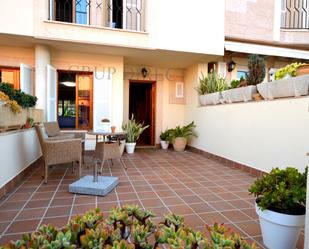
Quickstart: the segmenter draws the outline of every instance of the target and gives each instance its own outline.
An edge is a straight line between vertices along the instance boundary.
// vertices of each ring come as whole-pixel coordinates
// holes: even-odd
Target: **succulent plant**
[[[194,230],[185,226],[183,217],[172,214],[166,215],[163,222],[159,223],[158,227],[150,220],[155,215],[150,211],[144,210],[135,205],[129,205],[119,208],[114,208],[108,217],[104,219],[102,214],[99,209],[87,211],[84,215],[75,217],[65,226],[62,229],[58,230],[52,225],[43,226],[31,234],[25,234],[22,239],[15,242],[11,242],[7,245],[0,248],[7,249],[24,249],[28,248],[37,249],[72,249],[76,248],[95,249],[158,249],[162,248],[179,249],[256,249],[255,245],[250,245],[238,235],[234,233],[229,233],[228,229],[222,225],[207,226],[211,240],[208,240],[202,232]],[[153,235],[155,240],[154,244],[150,242]]]

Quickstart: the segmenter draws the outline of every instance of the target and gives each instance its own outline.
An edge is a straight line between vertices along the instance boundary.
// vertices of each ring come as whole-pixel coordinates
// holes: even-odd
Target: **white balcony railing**
[[[73,23],[85,25],[108,27],[112,28],[139,31],[145,31],[145,17],[144,15],[145,11],[144,0],[50,0],[49,7],[49,19],[56,21]]]
[[[309,29],[309,0],[281,0],[281,28],[286,29]]]

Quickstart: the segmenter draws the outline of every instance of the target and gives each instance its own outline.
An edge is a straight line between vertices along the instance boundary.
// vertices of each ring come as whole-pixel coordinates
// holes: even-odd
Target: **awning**
[[[225,41],[225,49],[228,51],[238,52],[252,54],[257,54],[273,56],[286,57],[290,58],[305,59],[309,60],[309,51],[303,50],[293,49],[280,47],[264,45],[260,45],[247,43],[230,41]]]

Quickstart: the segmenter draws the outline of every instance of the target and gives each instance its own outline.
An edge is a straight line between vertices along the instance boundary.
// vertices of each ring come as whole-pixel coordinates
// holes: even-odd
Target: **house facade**
[[[150,125],[142,140],[140,145],[155,146],[159,141],[159,135],[162,130],[186,123],[195,116],[198,110],[198,99],[195,90],[201,72],[206,72],[215,65],[218,72],[230,80],[238,78],[247,72],[247,56],[251,53],[265,54],[267,61],[267,69],[280,67],[294,61],[304,61],[309,60],[308,7],[289,6],[290,1],[245,0],[208,1],[196,0],[192,6],[186,1],[136,0],[12,0],[2,2],[0,10],[0,60],[1,82],[11,82],[14,86],[38,97],[37,107],[43,109],[46,121],[58,121],[62,128],[75,129],[100,129],[102,118],[108,118],[119,130],[124,122],[134,113],[136,119]],[[235,69],[229,72],[228,68],[231,61],[236,63]],[[306,0],[301,0],[301,5],[305,6]]]

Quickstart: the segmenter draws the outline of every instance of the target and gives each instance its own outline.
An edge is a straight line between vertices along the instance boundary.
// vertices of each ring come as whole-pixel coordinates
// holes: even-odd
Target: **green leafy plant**
[[[130,205],[112,209],[108,217],[104,218],[103,214],[99,209],[87,211],[83,216],[78,215],[74,218],[65,226],[58,230],[52,225],[45,225],[41,227],[36,231],[30,234],[23,235],[21,240],[16,241],[0,247],[2,249],[23,249],[27,248],[38,249],[71,249],[75,248],[96,249],[161,249],[165,248],[176,249],[254,249],[258,248],[254,244],[250,245],[243,238],[227,229],[224,225],[215,223],[213,226],[207,225],[207,230],[209,234],[209,239],[200,231],[196,231],[186,226],[183,217],[173,214],[166,215],[163,221],[156,226],[152,221],[154,214],[150,211],[142,209],[136,205]]]
[[[301,66],[306,65],[305,63],[294,62],[282,68],[277,71],[276,70],[275,76],[275,80],[278,80],[283,78],[287,76],[285,75],[290,75],[291,77],[295,77],[297,73],[297,69]]]
[[[12,84],[6,83],[0,83],[0,91],[4,92],[5,94],[9,96],[10,100],[12,100],[16,101],[18,105],[19,105],[23,108],[29,108],[35,106],[37,101],[37,97],[27,94],[20,90],[17,90],[13,88]]]
[[[265,65],[265,61],[264,57],[261,56],[256,54],[250,54],[248,60],[248,68],[249,70],[246,76],[246,79],[247,85],[256,85],[260,83],[264,80],[266,74]]]
[[[195,88],[199,95],[204,95],[206,94],[218,92],[228,89],[228,86],[226,82],[225,78],[222,77],[216,74],[216,71],[211,71],[206,77],[202,72],[202,77],[199,78],[199,86],[196,88]]]
[[[194,128],[197,126],[193,123],[195,122],[193,120],[190,124],[186,125],[181,127],[182,126],[177,126],[173,129],[170,130],[170,139],[173,140],[177,137],[181,137],[188,138],[191,136],[197,136],[195,132],[194,133]]]
[[[170,141],[170,137],[171,129],[166,129],[166,130],[161,132],[160,137],[161,141]]]
[[[306,167],[305,172],[301,174],[297,169],[290,167],[285,168],[287,169],[282,169],[276,168],[272,169],[270,173],[265,175],[261,178],[256,180],[253,185],[249,188],[249,192],[255,196],[257,204],[262,210],[266,209],[281,213],[290,214],[305,214],[306,193],[307,175],[308,167]]]
[[[231,89],[237,88],[241,86],[245,80],[245,79],[242,75],[241,78],[239,80],[235,80],[235,79],[231,81],[230,86]]]
[[[68,104],[67,103],[64,107],[62,116],[65,117],[74,117],[75,115],[75,110],[71,109],[70,109]]]
[[[140,136],[144,131],[146,129],[150,126],[148,125],[144,126],[144,123],[139,123],[134,119],[134,115],[132,113],[131,119],[129,119],[128,123],[122,125],[122,129],[127,132],[126,137],[126,142],[129,143],[134,143],[138,140]]]

